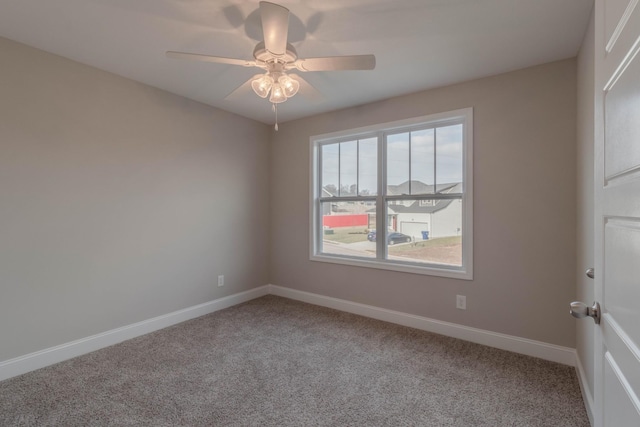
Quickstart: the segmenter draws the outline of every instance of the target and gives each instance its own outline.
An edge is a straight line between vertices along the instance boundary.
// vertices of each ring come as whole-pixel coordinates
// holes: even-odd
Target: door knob
[[[600,320],[601,314],[600,306],[598,302],[594,302],[592,306],[590,307],[583,303],[578,301],[575,301],[570,304],[570,314],[577,318],[592,317],[596,324],[600,324]]]
[[[585,272],[586,276],[592,279],[594,278],[594,269],[593,267],[588,269]]]

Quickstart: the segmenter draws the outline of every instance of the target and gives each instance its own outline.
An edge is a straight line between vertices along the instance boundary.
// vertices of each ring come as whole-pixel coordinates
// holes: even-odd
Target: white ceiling
[[[423,90],[571,57],[577,55],[594,0],[272,0],[290,9],[289,39],[301,58],[373,53],[378,60],[374,71],[341,71],[305,73],[303,77],[322,93],[322,99],[307,99],[299,94],[279,106],[280,122]],[[260,70],[229,65],[168,59],[164,51],[173,50],[252,60],[253,47],[262,37],[257,0],[0,0],[0,36],[50,52],[266,123],[274,123],[274,117],[268,100],[259,98],[249,90],[227,101],[223,98]]]

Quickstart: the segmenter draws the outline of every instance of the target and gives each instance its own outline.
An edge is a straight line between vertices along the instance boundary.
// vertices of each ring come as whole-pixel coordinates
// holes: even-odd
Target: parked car
[[[412,238],[409,236],[402,233],[396,232],[392,232],[388,234],[387,240],[387,244],[389,245],[393,245],[397,243],[402,243],[411,242]]]
[[[412,240],[411,236],[406,235],[402,233],[396,232],[389,232],[387,235],[387,245],[393,245],[397,243],[402,243],[411,242]],[[376,241],[376,232],[377,231],[373,230],[368,233],[367,238],[369,241],[374,242]]]

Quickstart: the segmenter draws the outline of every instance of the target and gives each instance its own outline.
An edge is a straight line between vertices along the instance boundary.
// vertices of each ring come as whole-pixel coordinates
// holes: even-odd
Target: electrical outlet
[[[456,295],[456,307],[457,309],[466,310],[466,296],[460,295]]]
[[[219,275],[218,278],[218,287],[220,287],[224,286],[224,275]]]

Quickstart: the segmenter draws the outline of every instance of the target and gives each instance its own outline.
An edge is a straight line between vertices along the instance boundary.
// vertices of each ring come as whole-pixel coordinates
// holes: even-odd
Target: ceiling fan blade
[[[285,55],[288,37],[289,15],[289,10],[282,6],[261,0],[260,5],[260,10],[262,25],[265,47],[268,51],[275,55]]]
[[[376,60],[374,55],[368,55],[339,56],[333,57],[310,58],[295,60],[295,67],[301,71],[323,71],[346,70],[371,70],[375,68]]]
[[[166,54],[167,57],[175,59],[184,59],[216,63],[245,66],[246,67],[257,66],[256,62],[254,61],[230,58],[213,56],[183,52],[167,51]]]
[[[300,85],[299,92],[303,97],[309,100],[316,102],[320,102],[325,99],[323,95],[313,86],[300,76],[296,74],[289,73],[288,75],[295,80],[299,82]]]
[[[258,73],[249,79],[244,83],[235,89],[224,98],[226,100],[232,101],[237,99],[249,93],[253,93],[251,86],[251,82],[256,78],[263,75]]]

